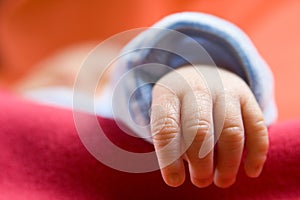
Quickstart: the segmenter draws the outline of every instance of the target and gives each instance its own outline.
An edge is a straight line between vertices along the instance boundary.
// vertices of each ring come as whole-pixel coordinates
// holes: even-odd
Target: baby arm
[[[217,69],[221,81],[215,81],[219,78],[213,76],[216,72],[216,68],[209,66],[201,66],[197,67],[187,66],[175,70],[162,77],[153,88],[152,99],[151,122],[151,130],[153,141],[161,169],[162,176],[167,185],[176,187],[182,184],[185,179],[185,170],[184,160],[187,161],[190,174],[190,178],[193,184],[199,187],[206,187],[212,183],[223,188],[231,186],[234,183],[242,158],[244,143],[247,153],[244,164],[246,174],[250,177],[257,177],[261,173],[266,157],[268,149],[268,134],[263,115],[261,110],[254,96],[244,80],[232,73],[223,69]]]

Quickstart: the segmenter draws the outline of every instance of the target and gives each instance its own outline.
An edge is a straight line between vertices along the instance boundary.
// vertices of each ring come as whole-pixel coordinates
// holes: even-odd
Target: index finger
[[[180,185],[184,182],[185,178],[185,174],[184,165],[182,157],[181,146],[180,113],[180,101],[176,94],[167,89],[160,85],[156,85],[153,89],[152,98],[152,106],[150,120],[152,137],[159,164],[161,171],[162,176],[166,184],[170,186],[176,187]]]

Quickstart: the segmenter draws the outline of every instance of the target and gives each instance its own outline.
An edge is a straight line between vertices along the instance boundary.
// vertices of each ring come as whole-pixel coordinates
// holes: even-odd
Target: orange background
[[[300,80],[298,76],[300,61],[300,0],[277,0],[273,1],[251,0],[126,0],[88,0],[53,0],[49,1],[33,0],[20,0],[10,1],[0,1],[0,75],[2,86],[8,86],[20,77],[29,72],[29,68],[58,49],[67,45],[89,40],[101,41],[114,34],[133,28],[149,26],[166,15],[172,13],[180,11],[201,11],[219,16],[233,22],[243,29],[251,38],[263,56],[269,64],[274,73],[276,84],[276,98],[279,108],[279,119],[282,120],[300,117],[300,96],[299,92]]]

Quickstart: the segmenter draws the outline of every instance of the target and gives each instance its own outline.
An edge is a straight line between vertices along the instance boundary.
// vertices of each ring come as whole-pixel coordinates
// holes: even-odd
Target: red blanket
[[[74,123],[72,111],[39,105],[24,100],[2,91],[0,95],[0,199],[137,199],[153,199],[157,198],[178,199],[300,199],[300,120],[284,123],[276,124],[270,127],[270,151],[263,173],[259,178],[253,179],[247,177],[241,168],[236,183],[228,189],[220,189],[214,186],[203,189],[195,188],[188,179],[183,186],[172,188],[165,185],[158,171],[148,173],[136,174],[121,172],[110,168],[95,159],[86,149],[79,138]],[[112,141],[126,149],[134,151],[152,151],[152,146],[141,140],[128,136],[118,129],[114,121],[108,119],[98,118],[104,131]],[[87,127],[92,131],[91,127]]]

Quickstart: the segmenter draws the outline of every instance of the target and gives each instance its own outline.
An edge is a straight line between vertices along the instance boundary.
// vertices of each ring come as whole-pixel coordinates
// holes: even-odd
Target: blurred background
[[[275,94],[279,110],[279,121],[300,117],[300,80],[298,76],[300,69],[300,28],[299,24],[300,16],[300,0],[294,0],[242,0],[152,0],[53,0],[49,1],[37,0],[0,0],[0,88],[5,89],[11,89],[21,79],[32,73],[38,63],[50,57],[58,51],[72,45],[89,42],[98,43],[119,32],[134,28],[150,26],[164,16],[175,12],[186,11],[199,11],[213,14],[235,23],[247,33],[270,66],[274,74],[276,86]]]

